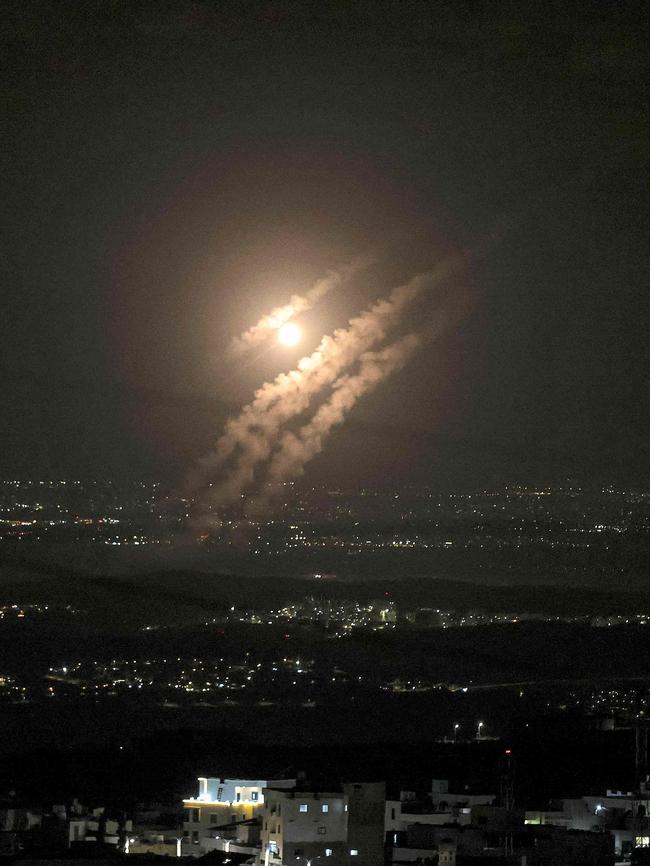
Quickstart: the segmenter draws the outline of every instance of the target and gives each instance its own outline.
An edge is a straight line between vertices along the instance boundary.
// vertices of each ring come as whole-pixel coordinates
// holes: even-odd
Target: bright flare
[[[288,347],[295,346],[300,341],[301,335],[301,330],[295,323],[287,322],[278,329],[278,341],[283,345]]]

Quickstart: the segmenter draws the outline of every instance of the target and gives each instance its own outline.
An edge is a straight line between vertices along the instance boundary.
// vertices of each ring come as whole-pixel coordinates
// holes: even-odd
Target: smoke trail
[[[186,495],[194,500],[192,509],[194,526],[209,526],[213,519],[211,512],[241,501],[245,491],[259,484],[256,474],[259,465],[268,461],[280,442],[284,425],[306,410],[315,396],[334,384],[346,370],[385,338],[399,322],[405,308],[422,294],[441,284],[460,267],[464,267],[469,257],[467,250],[441,261],[433,270],[416,276],[407,283],[392,290],[388,296],[374,303],[371,307],[349,321],[346,328],[338,329],[331,335],[323,337],[317,349],[310,355],[302,358],[295,369],[265,384],[255,393],[253,401],[243,408],[239,415],[229,421],[213,452],[198,462],[186,485]]]
[[[229,350],[232,355],[240,355],[264,342],[271,334],[292,318],[311,309],[315,304],[361,269],[369,264],[371,260],[367,258],[358,258],[348,265],[336,270],[331,270],[308,291],[303,295],[293,294],[287,303],[275,308],[238,337],[233,339]]]
[[[337,330],[330,336],[325,336],[314,353],[301,359],[295,369],[262,386],[255,394],[253,401],[244,408],[237,417],[228,422],[213,454],[203,459],[191,485],[194,489],[203,487],[204,493],[201,498],[204,505],[224,506],[236,502],[245,488],[254,482],[256,467],[270,456],[277,443],[282,425],[305,410],[315,395],[338,379],[341,373],[383,339],[400,320],[404,308],[426,289],[433,288],[448,272],[451,264],[448,260],[435,270],[415,277],[407,283],[392,290],[387,297],[376,302],[367,310],[350,320],[347,328]],[[231,456],[235,462],[225,473],[225,478],[216,485],[205,491],[205,479],[218,471],[223,472]]]
[[[325,441],[335,426],[340,425],[359,399],[371,391],[385,379],[403,367],[413,353],[423,343],[423,335],[412,333],[379,350],[363,353],[357,374],[340,377],[333,385],[333,394],[315,413],[311,420],[295,433],[287,432],[282,437],[279,448],[271,460],[268,472],[268,480],[272,482],[284,481],[296,478],[303,474],[306,463],[322,451]]]

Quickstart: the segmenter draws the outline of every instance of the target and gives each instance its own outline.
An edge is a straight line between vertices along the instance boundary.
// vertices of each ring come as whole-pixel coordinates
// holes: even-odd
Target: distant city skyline
[[[205,531],[192,534],[192,501],[160,482],[55,480],[27,481],[0,479],[0,553],[9,561],[23,557],[69,565],[75,572],[95,574],[158,569],[294,577],[319,574],[349,581],[395,578],[406,586],[413,578],[466,580],[475,584],[585,586],[594,591],[615,585],[618,589],[643,589],[647,581],[646,563],[650,536],[650,491],[637,484],[631,486],[566,483],[559,485],[513,485],[483,489],[453,490],[416,486],[374,489],[279,485],[274,494],[275,507],[266,513],[247,510],[245,502],[228,512],[214,512],[214,520]]]

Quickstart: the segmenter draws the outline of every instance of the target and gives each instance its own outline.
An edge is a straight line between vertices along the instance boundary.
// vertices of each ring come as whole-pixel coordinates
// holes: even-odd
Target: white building
[[[255,854],[260,850],[258,844],[252,840],[250,822],[260,815],[265,803],[264,791],[268,783],[277,787],[292,786],[296,780],[279,780],[271,782],[259,779],[230,779],[218,777],[199,777],[199,792],[197,797],[190,797],[183,800],[185,815],[182,844],[183,854],[202,855],[211,850],[238,850],[238,845]]]
[[[266,866],[277,866],[302,859],[304,863],[317,857],[330,858],[332,865],[344,862],[348,830],[348,799],[340,792],[318,792],[284,791],[267,789],[261,836],[261,853],[260,862]]]
[[[385,797],[384,783],[346,783],[337,791],[318,791],[296,788],[292,790],[266,790],[266,804],[262,820],[260,865],[266,866],[309,865],[320,859],[331,866],[376,866],[383,862],[383,816]]]
[[[128,845],[128,837],[132,830],[132,823],[130,819],[121,823],[116,820],[105,818],[105,809],[101,807],[92,810],[91,814],[79,814],[73,811],[67,821],[67,842],[69,847],[76,842],[101,842],[115,846]]]

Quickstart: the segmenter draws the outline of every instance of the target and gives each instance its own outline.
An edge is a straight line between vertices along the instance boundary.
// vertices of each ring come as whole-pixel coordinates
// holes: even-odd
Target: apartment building
[[[287,864],[308,866],[318,859],[332,866],[374,866],[383,862],[384,837],[383,822],[385,795],[385,783],[346,783],[322,790],[300,784],[289,790],[275,790],[269,787],[265,792],[265,807],[262,817],[260,864],[264,866],[283,866]]]

